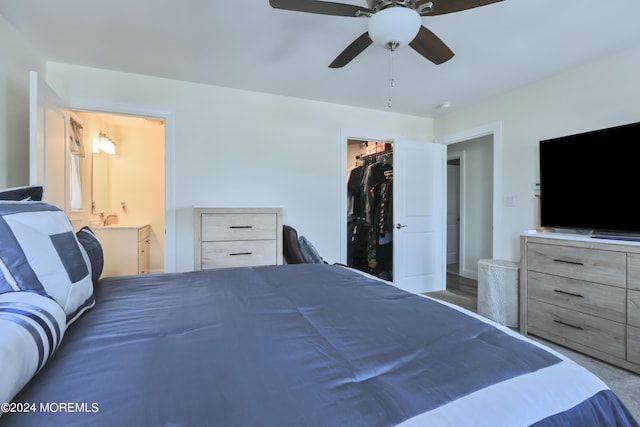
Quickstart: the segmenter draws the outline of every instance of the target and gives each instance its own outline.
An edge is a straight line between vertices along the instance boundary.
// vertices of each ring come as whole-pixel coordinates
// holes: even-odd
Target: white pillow
[[[9,402],[46,363],[58,347],[63,337],[66,325],[66,315],[58,303],[50,298],[42,296],[32,292],[9,292],[0,295],[0,402]]]

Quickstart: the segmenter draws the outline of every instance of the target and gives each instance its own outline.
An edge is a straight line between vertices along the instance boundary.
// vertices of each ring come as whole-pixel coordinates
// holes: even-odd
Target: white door
[[[393,205],[394,215],[394,268],[393,275],[395,285],[410,292],[421,293],[445,289],[445,264],[443,259],[446,247],[445,240],[446,233],[444,220],[446,212],[445,194],[446,182],[445,166],[446,162],[446,146],[439,144],[402,140],[395,140],[394,145],[394,201]]]
[[[30,165],[30,185],[42,185],[44,189],[43,199],[50,203],[55,205],[66,211],[67,209],[68,191],[66,183],[67,169],[67,142],[68,110],[65,104],[61,99],[44,81],[40,79],[37,72],[30,72]]]

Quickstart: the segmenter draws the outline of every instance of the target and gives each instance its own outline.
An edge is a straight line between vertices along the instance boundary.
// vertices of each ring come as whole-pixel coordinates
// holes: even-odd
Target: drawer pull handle
[[[247,225],[245,226],[229,226],[230,229],[249,229],[253,228],[253,226]]]
[[[584,264],[585,263],[574,261],[565,260],[559,259],[555,259],[552,261],[556,262],[570,264],[574,265],[578,265],[583,266]]]
[[[584,296],[576,293],[573,293],[561,290],[555,289],[554,288],[554,292],[555,292],[571,296],[582,298],[584,298]]]
[[[241,252],[239,253],[231,253],[228,255],[233,256],[250,255],[252,255],[252,252]]]
[[[573,328],[579,330],[583,330],[583,328],[579,326],[577,326],[564,322],[560,320],[554,320],[554,322],[559,324]]]

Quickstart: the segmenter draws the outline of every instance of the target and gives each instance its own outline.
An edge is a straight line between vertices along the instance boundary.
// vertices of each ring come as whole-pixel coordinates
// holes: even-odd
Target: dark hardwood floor
[[[448,271],[446,279],[446,290],[427,293],[425,295],[455,304],[477,313],[477,280],[469,279]]]

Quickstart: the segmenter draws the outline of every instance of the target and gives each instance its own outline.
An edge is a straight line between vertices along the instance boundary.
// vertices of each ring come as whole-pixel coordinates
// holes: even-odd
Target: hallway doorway
[[[448,230],[447,241],[454,241],[451,250],[447,248],[447,289],[445,297],[453,298],[460,304],[475,309],[477,302],[478,259],[499,258],[501,250],[500,227],[502,208],[500,202],[502,198],[501,165],[502,125],[499,121],[485,126],[450,135],[439,141],[447,146],[447,158],[450,162],[447,186],[448,197],[453,197],[459,200],[459,213],[457,227],[451,226]],[[458,263],[455,263],[455,245],[457,241]],[[457,211],[452,206],[447,202],[448,210]]]
[[[477,264],[480,259],[493,259],[494,181],[493,154],[493,135],[487,135],[447,145],[447,271],[468,279],[477,280],[478,274]]]

